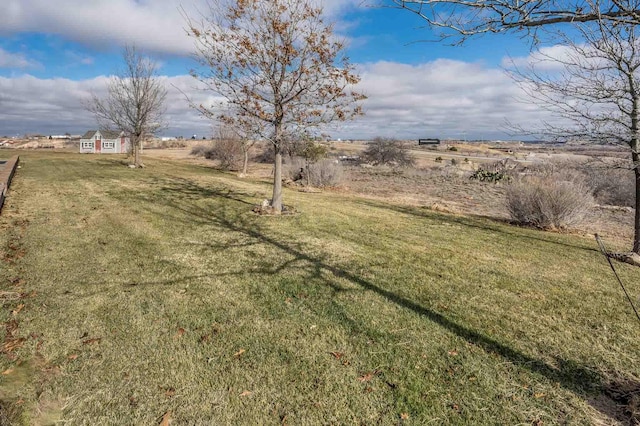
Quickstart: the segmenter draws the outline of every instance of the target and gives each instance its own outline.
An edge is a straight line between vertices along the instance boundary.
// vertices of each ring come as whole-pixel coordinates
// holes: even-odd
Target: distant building
[[[130,139],[122,132],[102,130],[92,130],[85,133],[80,140],[80,153],[125,153],[129,151],[130,147]]]
[[[434,138],[425,138],[423,139],[418,139],[418,145],[440,145],[441,142],[440,139]]]

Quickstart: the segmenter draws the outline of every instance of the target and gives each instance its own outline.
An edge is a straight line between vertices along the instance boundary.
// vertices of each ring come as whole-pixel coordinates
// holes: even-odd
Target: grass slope
[[[337,194],[285,193],[286,203],[295,205],[301,214],[285,217],[256,217],[249,209],[270,193],[267,183],[246,181],[199,166],[149,159],[145,170],[126,169],[119,158],[46,153],[27,153],[0,221],[0,286],[5,339],[0,364],[0,418],[22,424],[47,424],[63,418],[65,424],[157,424],[164,417],[178,424],[307,424],[332,423],[391,424],[575,424],[614,420],[617,391],[621,382],[636,383],[640,369],[638,325],[605,264],[590,240],[511,227],[486,220],[453,216]],[[635,296],[640,292],[637,270],[621,265],[621,274]]]

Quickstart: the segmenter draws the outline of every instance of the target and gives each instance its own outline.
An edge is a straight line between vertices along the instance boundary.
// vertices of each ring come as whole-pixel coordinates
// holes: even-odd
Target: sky
[[[161,133],[165,136],[211,135],[211,123],[189,107],[184,92],[198,102],[205,102],[215,96],[195,90],[196,82],[187,72],[196,65],[190,55],[193,50],[193,41],[185,34],[185,16],[196,16],[206,10],[206,0],[1,0],[0,7],[3,24],[0,28],[0,135],[15,136],[28,133],[53,134],[80,134],[97,126],[95,119],[85,107],[92,94],[105,95],[108,78],[122,65],[122,48],[127,44],[134,44],[153,58],[160,66],[159,71],[169,90],[167,101],[167,128]],[[548,119],[548,113],[526,101],[521,91],[502,68],[506,60],[527,58],[531,53],[531,45],[516,35],[495,35],[471,39],[461,46],[451,46],[438,41],[420,18],[406,11],[381,7],[373,7],[362,0],[321,0],[328,20],[335,22],[335,32],[347,42],[347,53],[362,78],[358,90],[369,97],[363,104],[365,115],[353,121],[332,126],[329,132],[333,138],[352,139],[370,139],[377,136],[411,139],[435,137],[445,139],[515,139],[506,129],[507,122],[527,127]]]

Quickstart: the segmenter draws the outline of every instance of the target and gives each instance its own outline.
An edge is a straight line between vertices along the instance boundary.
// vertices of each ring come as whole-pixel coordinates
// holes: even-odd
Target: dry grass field
[[[518,228],[487,218],[446,214],[425,208],[337,191],[310,194],[287,189],[284,200],[299,213],[280,217],[256,216],[250,209],[269,195],[269,182],[260,178],[242,179],[190,161],[147,157],[145,170],[129,170],[121,157],[27,151],[0,219],[0,292],[2,332],[0,368],[0,424],[156,424],[170,420],[175,424],[631,424],[638,421],[639,355],[638,325],[591,238]],[[633,295],[640,294],[638,270],[621,264],[620,273]]]

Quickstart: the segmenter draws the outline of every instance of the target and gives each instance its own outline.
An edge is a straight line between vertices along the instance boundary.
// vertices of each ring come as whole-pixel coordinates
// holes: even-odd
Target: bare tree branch
[[[614,0],[383,0],[384,5],[407,10],[420,16],[433,28],[440,29],[440,39],[453,38],[461,42],[471,36],[490,33],[521,32],[536,39],[538,29],[547,28],[561,24],[596,23],[600,22],[629,24],[636,25],[640,23],[640,4],[636,1]]]
[[[330,122],[348,120],[362,113],[359,103],[364,97],[352,89],[360,81],[348,59],[343,53],[343,43],[334,36],[332,26],[324,21],[322,9],[315,6],[314,0],[274,0],[270,1],[252,0],[211,0],[209,14],[196,21],[186,16],[188,33],[196,42],[198,68],[190,73],[209,90],[225,99],[225,105],[193,105],[204,115],[260,136],[270,141],[275,149],[273,208],[276,212],[282,211],[281,169],[281,149],[287,136],[320,128]]]
[[[590,25],[575,25],[580,37],[566,35],[559,41],[562,49],[555,49],[550,53],[539,51],[531,55],[529,63],[522,68],[514,64],[510,71],[511,75],[521,86],[531,101],[553,113],[564,120],[557,123],[546,123],[539,132],[557,139],[579,139],[596,143],[618,144],[629,148],[636,180],[636,213],[633,252],[640,255],[640,48],[639,29],[635,23],[602,20]]]
[[[128,46],[123,50],[124,68],[116,75],[112,76],[107,86],[108,94],[103,100],[94,94],[87,107],[95,116],[102,129],[123,131],[131,137],[134,153],[134,162],[137,167],[141,167],[140,154],[140,149],[143,138],[156,132],[163,127],[164,105],[167,92],[157,74],[157,65],[142,54],[133,46]]]

